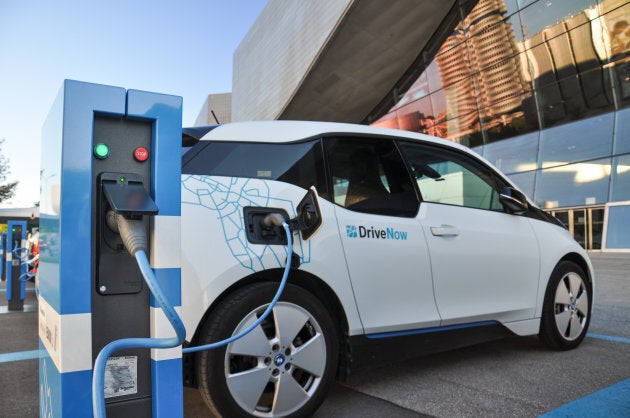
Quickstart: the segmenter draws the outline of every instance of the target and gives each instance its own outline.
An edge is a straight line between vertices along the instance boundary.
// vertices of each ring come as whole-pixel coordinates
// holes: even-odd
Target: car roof
[[[462,151],[483,162],[494,169],[511,187],[516,187],[510,179],[482,156],[469,148],[448,140],[424,134],[401,130],[346,123],[302,121],[274,120],[270,121],[259,121],[237,122],[219,125],[203,136],[199,141],[229,141],[275,143],[284,143],[295,142],[324,135],[343,134],[341,135],[356,134],[369,135],[375,137],[390,138],[394,137],[433,143]]]
[[[357,134],[379,136],[394,137],[431,142],[456,148],[470,153],[469,149],[454,142],[423,134],[393,129],[354,124],[330,122],[324,122],[275,120],[269,121],[236,122],[220,125],[202,137],[200,141],[236,141],[273,143],[294,142],[323,135],[338,134]]]

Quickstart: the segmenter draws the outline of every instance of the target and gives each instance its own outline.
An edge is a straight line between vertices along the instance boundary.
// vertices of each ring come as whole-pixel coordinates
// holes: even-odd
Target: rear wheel
[[[334,377],[338,354],[338,338],[333,321],[318,299],[299,287],[287,285],[282,296],[267,319],[247,335],[225,347],[197,353],[197,376],[202,397],[214,412],[223,417],[245,417],[249,416],[266,417],[311,416],[322,402]],[[260,283],[240,289],[219,304],[204,325],[199,344],[211,343],[239,333],[255,321],[265,310],[277,289],[277,283]]]
[[[590,321],[590,315],[592,307],[592,287],[581,267],[571,261],[563,261],[556,266],[548,283],[544,301],[541,324],[540,337],[549,347],[561,350],[567,350],[577,347],[585,337]]]

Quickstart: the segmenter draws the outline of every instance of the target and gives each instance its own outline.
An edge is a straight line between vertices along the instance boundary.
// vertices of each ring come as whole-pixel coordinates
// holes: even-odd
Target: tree
[[[2,155],[1,149],[4,142],[4,137],[0,141],[0,203],[14,196],[16,187],[18,183],[17,181],[10,183],[2,184],[6,179],[8,174],[10,173],[9,162],[8,158]]]

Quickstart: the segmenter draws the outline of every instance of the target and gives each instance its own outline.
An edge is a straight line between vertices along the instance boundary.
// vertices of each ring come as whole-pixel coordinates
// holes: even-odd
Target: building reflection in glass
[[[480,0],[470,13],[457,25],[423,73],[392,109],[373,124],[427,133],[450,139],[472,147],[604,113],[630,104],[630,5],[627,0],[554,0],[518,2],[519,11],[511,0],[507,9],[505,0]]]
[[[537,203],[565,221],[571,232],[588,249],[601,248],[605,204],[613,202],[606,228],[618,237],[609,235],[608,248],[630,248],[627,231],[630,218],[630,192],[630,0],[479,0],[475,7],[456,27],[440,47],[430,61],[421,62],[422,74],[385,115],[375,114],[367,118],[376,125],[421,132],[455,141],[471,147],[501,169],[508,177]]]

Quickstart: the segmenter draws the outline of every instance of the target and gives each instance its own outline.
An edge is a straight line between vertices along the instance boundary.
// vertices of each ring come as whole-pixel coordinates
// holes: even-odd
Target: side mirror
[[[322,216],[318,201],[318,195],[314,186],[311,186],[308,192],[297,207],[297,219],[302,237],[306,242],[319,228],[322,224],[323,219]]]
[[[529,209],[529,205],[526,198],[524,194],[517,190],[513,188],[509,187],[505,187],[502,191],[500,195],[499,200],[508,214],[522,215],[526,213]]]

